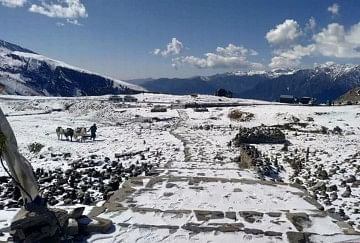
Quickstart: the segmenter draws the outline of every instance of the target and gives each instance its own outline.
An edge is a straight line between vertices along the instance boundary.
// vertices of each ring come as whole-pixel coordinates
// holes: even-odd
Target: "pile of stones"
[[[38,168],[35,172],[41,190],[41,194],[47,201],[50,206],[61,205],[73,205],[78,204],[91,205],[100,200],[106,200],[111,196],[114,191],[118,190],[122,182],[132,177],[143,176],[154,176],[158,174],[155,171],[155,165],[144,162],[137,162],[128,166],[124,166],[120,161],[112,161],[108,158],[102,159],[98,159],[95,155],[92,158],[73,161],[69,169],[64,170],[60,167],[53,170],[47,170]],[[22,201],[20,192],[14,185],[10,179],[6,177],[0,177],[1,184],[0,189],[0,208],[17,208],[22,205]]]
[[[246,112],[238,110],[232,110],[228,115],[229,118],[236,121],[242,122],[246,122],[250,121],[254,118],[254,114],[249,112]]]
[[[240,156],[237,158],[241,168],[251,168],[255,170],[259,178],[263,180],[269,178],[274,181],[283,181],[280,177],[280,172],[284,170],[283,166],[279,165],[277,159],[273,160],[261,154],[261,152],[254,146],[246,144],[242,144],[240,147]]]
[[[239,129],[239,132],[234,139],[234,141],[235,145],[246,144],[283,144],[287,142],[285,135],[280,129],[276,128],[272,128],[264,126],[260,126],[256,127],[248,128],[243,127]]]

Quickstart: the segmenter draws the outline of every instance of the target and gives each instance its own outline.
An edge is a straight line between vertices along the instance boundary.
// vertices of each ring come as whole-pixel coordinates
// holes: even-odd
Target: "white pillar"
[[[21,192],[24,202],[29,202],[32,200],[29,198],[29,194],[33,200],[39,195],[39,187],[35,178],[31,164],[19,153],[18,148],[17,142],[13,131],[3,112],[0,107],[0,132],[5,136],[4,151],[2,151],[2,158],[6,163],[9,171],[14,178],[24,189],[28,193],[26,193],[20,188],[19,188]]]

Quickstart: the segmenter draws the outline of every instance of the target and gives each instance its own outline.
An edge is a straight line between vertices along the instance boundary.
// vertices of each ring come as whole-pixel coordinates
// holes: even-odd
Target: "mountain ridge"
[[[76,67],[70,65],[63,62],[52,59],[6,41],[0,40],[0,85],[4,87],[3,94],[26,95],[63,96],[86,96],[112,94],[132,94],[147,91],[139,86],[115,79]]]
[[[139,84],[150,91],[174,94],[188,94],[192,93],[209,94],[214,94],[217,89],[223,88],[232,91],[235,97],[258,99],[273,101],[278,99],[280,95],[286,94],[300,97],[303,96],[311,96],[322,102],[335,99],[342,95],[352,88],[360,86],[360,65],[348,64],[333,64],[331,65],[320,65],[314,68],[300,69],[280,69],[268,71],[231,72],[209,76],[200,76],[188,78],[176,79],[169,79],[165,78],[157,79],[149,79],[142,81],[137,81]],[[190,91],[182,88],[189,82],[192,86],[199,87]]]

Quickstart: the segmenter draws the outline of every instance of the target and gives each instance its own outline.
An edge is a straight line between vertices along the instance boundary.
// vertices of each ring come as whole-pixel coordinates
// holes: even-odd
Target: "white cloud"
[[[360,23],[353,26],[351,28],[348,32],[345,30],[344,26],[337,23],[330,24],[320,32],[313,37],[316,46],[316,50],[322,55],[327,57],[346,58],[360,58]]]
[[[0,0],[0,4],[4,6],[9,7],[15,8],[16,7],[23,7],[27,1],[28,0]]]
[[[330,24],[319,32],[313,35],[312,42],[306,46],[296,45],[288,49],[275,51],[276,56],[273,57],[269,66],[272,68],[293,67],[301,65],[301,61],[304,57],[317,55],[325,57],[349,59],[350,58],[360,58],[360,22],[354,25],[347,31],[344,26],[337,23]]]
[[[266,34],[266,38],[270,44],[284,44],[293,43],[298,37],[302,35],[302,32],[299,25],[296,21],[291,19],[286,19],[283,23],[278,25],[273,29],[272,29]]]
[[[310,18],[306,24],[306,25],[305,29],[307,30],[314,31],[316,27],[317,23],[316,24],[316,19],[314,17],[310,17]]]
[[[237,46],[233,44],[229,44],[228,46],[224,48],[222,47],[218,47],[217,46],[216,51],[219,55],[231,57],[234,56],[244,56],[249,55],[247,54],[254,56],[259,54],[254,50],[252,49],[246,49],[245,47],[241,46]]]
[[[197,68],[203,69],[208,68],[228,68],[251,69],[262,69],[263,65],[255,62],[251,62],[247,60],[247,56],[252,55],[257,55],[256,51],[251,49],[247,49],[241,46],[237,46],[230,43],[227,47],[217,47],[215,53],[206,53],[204,57],[186,56],[173,59],[173,67],[177,67],[181,64],[188,64]]]
[[[360,45],[360,21],[359,23],[352,26],[351,27],[349,32],[346,36],[346,40],[350,43],[356,46]]]
[[[334,3],[334,4],[328,7],[327,10],[333,14],[333,15],[337,15],[339,14],[340,6],[338,4]]]
[[[34,4],[33,3],[29,9],[30,12],[38,13],[50,17],[71,19],[84,18],[88,17],[87,11],[85,7],[81,2],[80,0],[59,0],[55,3],[51,2],[52,3],[47,3],[47,2],[43,0],[40,5]]]
[[[171,42],[167,44],[167,45],[166,49],[162,50],[158,48],[154,49],[152,53],[155,55],[160,55],[164,57],[171,55],[179,55],[182,51],[184,47],[181,41],[177,40],[177,38],[173,37],[175,38],[172,38]]]
[[[79,19],[66,19],[66,21],[67,23],[79,26],[83,26],[82,25],[78,20]]]
[[[287,50],[278,50],[276,51],[277,55],[271,59],[271,63],[269,65],[270,68],[278,68],[295,67],[299,66],[303,57],[311,55],[314,51],[315,49],[315,45],[309,45],[305,47],[300,45],[297,45]]]

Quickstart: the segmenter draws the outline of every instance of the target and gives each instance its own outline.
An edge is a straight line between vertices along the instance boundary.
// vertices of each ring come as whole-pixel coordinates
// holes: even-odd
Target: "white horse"
[[[64,133],[64,129],[62,127],[58,127],[56,128],[56,132],[58,139],[58,140],[62,140],[63,138]]]
[[[86,132],[87,132],[86,128],[82,127],[78,128],[76,128],[74,133],[74,137],[76,141],[77,140],[81,142],[84,142],[86,138]]]

